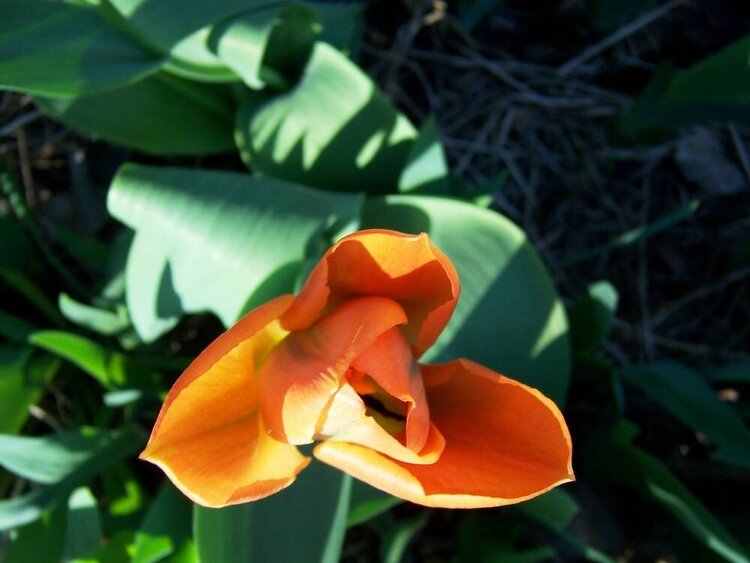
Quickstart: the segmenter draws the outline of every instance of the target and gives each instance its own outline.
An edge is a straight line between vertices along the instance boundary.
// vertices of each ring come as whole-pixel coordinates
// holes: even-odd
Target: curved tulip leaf
[[[320,42],[315,45],[305,71],[296,86],[287,92],[276,96],[258,93],[247,93],[237,114],[236,137],[241,154],[251,168],[263,174],[324,189],[347,191],[361,190],[376,193],[396,191],[400,175],[417,134],[412,124],[389,103],[363,71],[332,46]]]
[[[211,509],[195,506],[193,524],[194,536],[200,559],[214,563],[232,563],[236,561],[262,561],[266,563],[285,563],[291,561],[304,561],[312,563],[335,563],[339,560],[345,529],[351,489],[351,478],[324,464],[313,463],[300,474],[292,486],[268,498],[250,503],[219,509]]]
[[[114,143],[149,153],[165,155],[193,155],[217,153],[230,150],[233,146],[232,131],[233,101],[225,87],[198,84],[160,72],[137,83],[101,94],[66,99],[36,98],[37,102],[45,112],[73,128],[92,133]]]
[[[134,82],[156,71],[164,63],[165,58],[143,49],[106,22],[94,8],[66,3],[35,0],[0,0],[0,13],[4,14],[0,28],[0,87],[41,95],[66,97],[100,92]]]
[[[327,194],[273,179],[258,179],[242,174],[125,165],[116,177],[110,190],[108,206],[111,214],[138,232],[127,262],[127,304],[136,330],[144,340],[151,341],[167,330],[183,313],[213,311],[227,327],[247,310],[285,291],[292,291],[309,247],[328,229],[358,221],[362,200],[362,195]]]
[[[495,212],[458,201],[438,197],[395,195],[367,202],[363,223],[368,227],[386,227],[408,232],[428,232],[436,246],[445,252],[455,265],[461,280],[461,295],[454,315],[435,345],[425,355],[425,361],[441,361],[458,357],[466,357],[492,368],[503,374],[538,388],[560,404],[564,403],[569,381],[570,351],[567,320],[559,297],[541,260],[521,230],[507,219]]]
[[[299,77],[308,59],[315,40],[320,31],[319,17],[314,10],[303,5],[293,5],[281,10],[275,5],[247,12],[216,28],[212,33],[209,40],[213,45],[218,56],[227,66],[235,71],[250,88],[261,89],[267,84],[280,89],[285,89]]]
[[[68,511],[64,553],[66,559],[73,560],[85,558],[94,554],[102,546],[102,525],[96,499],[88,487],[79,487],[72,492],[68,500]]]
[[[608,281],[600,281],[589,286],[586,293],[577,299],[570,308],[568,312],[570,321],[571,337],[573,348],[577,353],[593,353],[602,343],[609,334],[614,316],[616,311],[619,297],[616,289]]]

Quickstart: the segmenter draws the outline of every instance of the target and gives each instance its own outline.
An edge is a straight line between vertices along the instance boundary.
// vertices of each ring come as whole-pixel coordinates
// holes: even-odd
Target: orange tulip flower
[[[572,479],[571,439],[564,420],[556,405],[538,391],[464,358],[439,365],[417,364],[417,359],[434,343],[451,316],[459,295],[459,278],[451,262],[424,234],[410,235],[384,230],[369,230],[347,236],[330,248],[316,266],[298,296],[283,295],[250,312],[203,351],[178,379],[168,395],[141,458],[160,466],[179,489],[199,505],[218,507],[260,499],[289,486],[310,461],[296,447],[316,441],[314,457],[395,496],[426,506],[461,508],[500,506],[529,499]]]

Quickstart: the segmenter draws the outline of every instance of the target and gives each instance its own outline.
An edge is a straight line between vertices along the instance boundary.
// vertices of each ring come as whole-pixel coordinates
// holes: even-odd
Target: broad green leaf
[[[0,26],[0,87],[39,95],[67,97],[99,92],[132,83],[157,70],[165,60],[137,45],[102,19],[93,7],[75,6],[67,3],[36,0],[0,0],[0,12],[3,16]]]
[[[568,312],[573,350],[579,353],[590,353],[595,351],[602,343],[610,332],[613,318],[618,304],[618,294],[616,290],[609,282],[601,281],[589,286],[586,293],[576,300]]]
[[[131,559],[130,555],[133,538],[133,532],[129,530],[115,532],[112,536],[108,538],[107,543],[90,555],[86,557],[74,559],[71,563],[131,563]]]
[[[151,504],[135,537],[134,549],[132,563],[154,563],[177,551],[190,536],[192,505],[188,499],[169,483],[162,486]]]
[[[470,358],[506,375],[538,388],[560,404],[564,403],[567,391],[570,367],[570,354],[567,322],[564,309],[546,270],[537,254],[520,229],[498,213],[458,201],[435,197],[399,195],[368,201],[363,222],[368,228],[383,227],[412,233],[427,232],[435,243],[454,263],[461,281],[461,296],[454,315],[436,344],[425,354],[424,361],[445,361],[463,357]]]
[[[579,458],[588,471],[597,478],[621,483],[658,504],[671,513],[684,525],[686,529],[707,547],[725,560],[735,563],[747,563],[748,556],[737,542],[724,527],[696,497],[692,495],[661,461],[630,443],[637,430],[633,425],[625,421],[620,421],[615,425],[598,429],[580,448]]]
[[[145,437],[132,427],[128,426],[116,431],[110,431],[100,434],[103,438],[91,444],[91,448],[85,451],[65,452],[59,447],[53,449],[53,453],[48,455],[43,452],[55,441],[55,435],[41,438],[24,438],[28,440],[37,440],[33,446],[28,446],[23,453],[26,459],[34,458],[39,460],[52,458],[55,463],[54,467],[60,469],[57,476],[63,478],[51,485],[39,486],[20,496],[0,501],[0,530],[5,530],[25,525],[36,520],[62,500],[74,489],[81,484],[86,482],[104,468],[134,454],[145,442]],[[17,457],[15,469],[22,468],[24,472],[32,472],[38,477],[51,479],[53,469],[37,467],[32,470]],[[65,460],[80,455],[78,464],[66,465]],[[59,443],[69,439],[70,433],[56,439]],[[6,457],[3,453],[0,457],[4,464],[8,463]],[[68,468],[67,474],[60,470],[64,466]],[[55,452],[61,456],[54,458]]]
[[[417,132],[407,118],[394,109],[363,71],[333,47],[319,41],[315,46],[309,62],[297,85],[287,92],[274,96],[257,93],[247,93],[237,114],[236,137],[242,156],[251,168],[263,174],[324,189],[347,191],[387,192],[396,190],[400,174],[406,162]]]
[[[222,86],[200,84],[159,72],[137,83],[104,93],[66,99],[36,98],[38,105],[51,116],[76,129],[91,133],[108,141],[148,153],[163,155],[197,155],[223,152],[233,149],[232,126],[234,103],[227,89]]]
[[[22,428],[29,415],[29,407],[37,402],[43,393],[45,387],[53,378],[60,366],[60,361],[48,355],[34,356],[29,348],[15,348],[0,346],[0,433],[9,434],[15,434]]]
[[[58,305],[61,312],[69,321],[103,335],[117,335],[131,326],[126,307],[118,306],[114,311],[85,304],[77,301],[65,293],[61,293],[58,300]]]
[[[211,2],[186,2],[182,0],[109,0],[110,4],[128,21],[131,26],[162,52],[169,53],[175,45],[187,37],[211,24],[218,22],[226,18],[252,8],[269,4],[268,0],[215,0]]]
[[[332,563],[339,561],[341,544],[346,526],[351,481],[349,477],[321,463],[313,463],[301,473],[291,486],[263,500],[222,509],[207,509],[195,505],[193,529],[200,560],[215,563],[233,563],[237,561],[260,561],[267,563],[298,561]]]
[[[688,426],[705,434],[718,448],[713,457],[718,460],[750,469],[750,431],[746,428],[741,419],[729,405],[719,399],[715,392],[698,373],[685,366],[670,362],[658,362],[660,363],[636,365],[622,368],[619,373],[628,382],[640,388],[651,398]]]
[[[0,435],[0,465],[14,474],[38,483],[51,484],[59,482],[92,456],[96,451],[106,445],[111,438],[106,433],[84,433],[75,431],[39,437]]]
[[[414,142],[408,157],[406,166],[403,171],[399,180],[399,191],[406,193],[410,192],[437,195],[446,195],[450,192],[449,172],[444,151],[440,142],[434,117],[431,117],[423,126]]]
[[[368,521],[382,514],[395,506],[404,502],[403,500],[392,496],[361,481],[353,479],[350,507],[347,519],[347,526],[352,527]]]
[[[261,89],[267,84],[278,89],[287,89],[299,78],[309,57],[315,41],[320,32],[319,16],[316,11],[304,5],[297,4],[282,8],[278,5],[273,5],[260,9],[247,12],[216,28],[212,33],[209,41],[215,45],[216,54],[227,66],[235,71],[251,89]]]
[[[131,248],[127,268],[127,304],[134,325],[144,340],[152,341],[175,323],[181,314],[193,312],[212,311],[229,327],[244,312],[282,293],[291,291],[308,249],[330,229],[358,222],[362,196],[326,193],[276,180],[253,178],[249,175],[170,168],[155,168],[129,165],[122,168],[113,183],[109,196],[109,210],[118,219],[137,231],[135,242]]]
[[[30,343],[71,362],[93,377],[108,389],[121,387],[144,389],[153,389],[159,380],[159,375],[149,368],[144,362],[129,357],[121,353],[107,348],[91,340],[73,333],[58,331],[40,331],[32,334],[29,338]]]
[[[652,81],[633,106],[624,113],[620,125],[626,134],[664,130],[708,120],[723,120],[750,123],[750,36],[746,36],[685,70],[675,71],[669,67],[661,68],[655,75]]]
[[[62,560],[65,537],[67,511],[65,506],[60,506],[45,514],[37,521],[15,531],[15,537],[11,542],[5,555],[5,563],[58,563]]]
[[[96,499],[88,487],[79,487],[72,492],[68,500],[68,512],[64,552],[67,559],[77,559],[90,556],[102,546],[102,534],[101,521]]]

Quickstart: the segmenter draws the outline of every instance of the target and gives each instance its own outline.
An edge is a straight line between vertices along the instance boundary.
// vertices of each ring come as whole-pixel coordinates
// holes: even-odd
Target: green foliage
[[[161,57],[135,44],[126,36],[108,24],[93,7],[38,0],[1,0],[0,5],[3,21],[0,31],[0,86],[44,96],[67,97],[96,93],[133,83],[156,71],[164,61]]]
[[[409,232],[428,232],[435,243],[454,263],[461,279],[462,293],[456,311],[435,345],[425,355],[425,361],[438,361],[460,357],[467,357],[540,389],[560,404],[564,404],[568,386],[570,356],[567,321],[563,307],[548,275],[538,256],[520,229],[495,212],[450,199],[421,196],[388,196],[383,199],[371,199],[366,206],[364,222],[365,227],[384,227]]]
[[[677,519],[703,544],[725,560],[735,562],[744,562],[748,560],[744,551],[727,530],[695,496],[691,494],[663,463],[644,451],[632,445],[631,441],[638,429],[623,420],[615,424],[598,429],[584,445],[582,453],[584,463],[595,470],[594,474],[599,479],[608,479],[626,486],[670,512]]]
[[[406,164],[416,132],[409,120],[395,109],[375,87],[371,79],[341,53],[325,43],[317,43],[314,47],[307,67],[298,84],[287,92],[274,96],[258,93],[247,93],[243,98],[236,122],[236,138],[243,158],[252,169],[263,174],[328,190],[380,192],[396,191],[401,170]]]
[[[750,122],[750,35],[730,45],[719,52],[706,58],[687,69],[677,71],[666,65],[657,72],[648,87],[630,108],[622,115],[621,128],[627,134],[655,132],[709,120],[732,120],[746,123]]]
[[[619,371],[625,380],[641,389],[677,418],[694,429],[702,432],[715,443],[718,449],[713,455],[716,460],[737,465],[750,470],[750,432],[737,414],[729,405],[718,398],[715,392],[698,373],[685,366],[675,363],[662,362],[643,365],[630,366]]]
[[[145,341],[152,341],[174,325],[184,312],[213,311],[229,327],[241,314],[281,293],[291,292],[309,248],[326,233],[351,229],[357,224],[362,199],[360,195],[326,194],[281,181],[227,173],[127,166],[118,175],[111,188],[108,205],[111,213],[136,231],[127,266],[127,303],[134,326]]]
[[[339,559],[350,499],[351,478],[323,464],[313,464],[300,474],[292,486],[266,499],[243,505],[221,509],[195,508],[193,524],[197,549],[201,560],[223,563],[233,562],[238,560],[274,562],[302,561],[334,563]],[[281,537],[290,538],[286,541],[280,541]]]
[[[297,290],[323,251],[340,236],[362,227],[427,233],[456,265],[463,293],[448,327],[424,359],[431,362],[466,356],[542,390],[562,407],[571,393],[576,471],[584,486],[554,491],[515,507],[450,516],[457,529],[456,561],[613,560],[576,524],[590,512],[590,495],[617,495],[622,487],[637,494],[630,501],[646,512],[655,506],[713,556],[736,562],[749,560],[718,507],[687,488],[694,482],[633,442],[636,427],[620,418],[637,392],[664,408],[666,422],[677,422],[708,438],[711,459],[682,462],[710,471],[726,463],[744,479],[750,463],[744,387],[750,380],[747,363],[697,369],[665,361],[618,368],[600,347],[610,336],[620,295],[612,284],[597,281],[566,310],[542,261],[523,231],[490,206],[510,174],[500,174],[475,188],[452,176],[434,117],[417,129],[353,60],[361,40],[361,4],[340,2],[132,0],[0,0],[0,87],[31,94],[44,113],[83,132],[143,153],[119,169],[108,194],[107,211],[130,231],[114,235],[114,220],[93,234],[80,235],[64,226],[43,223],[5,161],[0,161],[0,187],[9,205],[0,206],[0,417],[0,528],[7,561],[124,562],[339,561],[347,528],[364,527],[375,539],[383,562],[409,560],[410,544],[436,516],[315,462],[288,488],[262,501],[219,510],[196,507],[169,482],[155,482],[135,458],[171,381],[207,343],[214,327],[202,314],[213,313],[226,326],[268,299]],[[750,120],[750,36],[682,71],[662,66],[645,92],[622,114],[621,129],[628,134],[658,132],[709,119]],[[561,261],[568,267],[627,248],[695,217],[700,201],[693,198],[655,219]],[[600,32],[609,32],[655,4],[653,0],[589,2],[591,19]],[[503,2],[462,2],[441,23],[471,32]],[[741,402],[733,406],[719,399],[712,384],[730,384]],[[237,152],[251,172],[208,171],[204,167],[242,168]]]
[[[158,72],[141,81],[106,93],[60,99],[37,98],[37,104],[49,115],[72,127],[91,132],[106,140],[149,153],[172,155],[208,154],[227,151],[233,146],[232,131],[232,115],[233,101],[227,89],[193,82],[162,72]]]

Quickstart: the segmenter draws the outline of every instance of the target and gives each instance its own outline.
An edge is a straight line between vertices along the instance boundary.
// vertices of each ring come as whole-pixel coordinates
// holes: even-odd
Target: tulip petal
[[[429,410],[419,367],[413,357],[409,346],[399,328],[394,328],[380,336],[370,347],[353,362],[352,367],[359,371],[368,375],[391,396],[409,404],[406,422],[406,446],[414,452],[418,452],[425,446],[430,430]]]
[[[438,459],[443,450],[445,443],[444,438],[434,425],[430,425],[428,420],[427,434],[419,451],[414,451],[403,444],[379,424],[373,417],[366,414],[365,404],[350,384],[344,383],[331,401],[325,413],[324,423],[320,431],[320,435],[328,437],[328,441],[339,441],[361,445],[375,450],[400,461],[413,464],[432,464]]]
[[[393,300],[382,297],[356,297],[342,303],[308,330],[292,333],[271,353],[261,369],[260,386],[262,414],[272,436],[279,440],[298,445],[311,443],[323,424],[325,409],[343,383],[351,362],[373,343],[381,334],[406,321],[404,310]]]
[[[140,457],[161,467],[178,488],[195,502],[205,506],[218,507],[265,497],[291,484],[297,475],[310,461],[293,446],[276,441],[266,434],[259,416],[257,369],[266,355],[287,333],[280,328],[278,319],[293,302],[293,296],[282,296],[254,310],[216,340],[191,364],[172,387],[162,408],[147,446]]]
[[[313,452],[317,458],[391,494],[422,505],[451,508],[467,508],[497,506],[523,501],[543,493],[560,484],[573,480],[570,435],[558,407],[538,391],[467,360],[458,360],[447,364],[422,366],[432,421],[445,437],[445,448],[438,461],[431,465],[413,465],[392,459],[373,450],[354,444],[331,441],[320,443]]]
[[[355,233],[342,239],[329,249],[311,273],[298,298],[282,320],[283,327],[292,332],[307,329],[327,310],[353,295],[375,295],[388,297],[398,302],[406,311],[408,322],[404,332],[418,357],[433,344],[447,323],[455,308],[460,290],[458,275],[450,260],[433,245],[426,234],[411,235],[385,230],[370,230]]]

